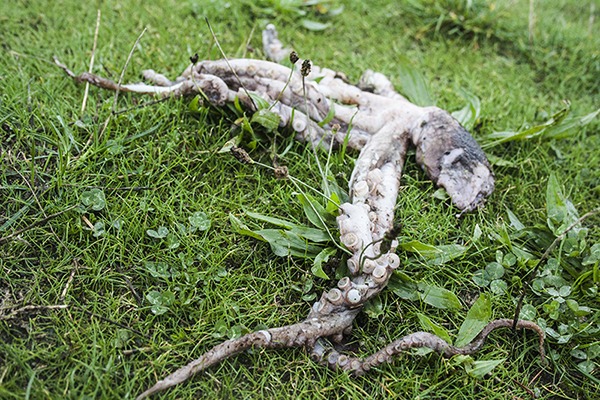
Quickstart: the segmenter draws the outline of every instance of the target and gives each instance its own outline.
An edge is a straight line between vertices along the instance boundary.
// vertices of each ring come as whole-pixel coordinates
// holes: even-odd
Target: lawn
[[[546,331],[548,364],[540,363],[535,335],[504,330],[493,333],[482,350],[471,358],[408,353],[358,379],[316,364],[302,349],[271,351],[257,349],[238,355],[162,394],[162,398],[315,398],[380,398],[591,399],[600,398],[600,218],[597,212],[574,226],[546,258],[543,253],[571,222],[598,208],[600,193],[600,118],[594,116],[600,105],[600,5],[596,0],[516,1],[417,0],[323,1],[307,7],[302,1],[265,0],[101,1],[97,48],[92,52],[98,9],[83,2],[3,1],[0,24],[0,399],[131,398],[220,342],[253,330],[290,324],[304,319],[316,298],[335,284],[333,277],[344,256],[341,251],[323,268],[331,281],[314,275],[312,259],[274,256],[269,244],[240,234],[232,222],[236,218],[255,230],[269,225],[248,215],[253,212],[309,225],[291,181],[277,179],[269,169],[241,164],[220,148],[240,132],[234,111],[197,108],[189,98],[155,102],[150,98],[110,92],[73,83],[52,61],[54,55],[76,72],[86,71],[94,54],[94,72],[117,81],[133,47],[123,81],[138,82],[141,71],[150,67],[174,79],[188,66],[195,52],[202,59],[222,58],[204,19],[208,19],[227,57],[263,58],[260,32],[269,21],[277,26],[282,40],[315,64],[344,72],[355,83],[366,68],[387,74],[400,91],[412,92],[404,77],[421,75],[436,106],[455,112],[470,103],[477,112],[468,126],[491,159],[497,188],[484,207],[457,219],[457,211],[409,156],[395,216],[402,225],[399,242],[432,245],[438,251],[460,244],[463,251],[444,262],[408,245],[398,251],[402,264],[392,285],[358,317],[346,350],[363,356],[410,332],[440,328],[454,340],[471,305],[482,295],[490,301],[493,318],[512,318],[521,293],[525,293],[521,317],[537,322]],[[258,127],[256,147],[246,136],[242,144],[254,159],[271,166],[274,153],[292,176],[317,188],[322,180],[315,157],[324,162],[328,156],[293,140],[285,129],[268,138]],[[440,288],[460,298],[461,308],[435,307],[416,291],[419,284]],[[357,154],[350,151],[332,156],[331,171],[341,187],[346,187]],[[474,366],[497,364],[488,374],[478,374]]]

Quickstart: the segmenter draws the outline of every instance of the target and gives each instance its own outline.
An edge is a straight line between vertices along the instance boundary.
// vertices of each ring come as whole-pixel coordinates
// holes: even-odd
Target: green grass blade
[[[398,71],[398,75],[400,82],[400,92],[414,103],[420,106],[428,106],[435,105],[435,103],[432,99],[427,82],[421,72],[414,67],[408,58],[401,56],[396,60]]]
[[[570,112],[570,105],[568,102],[566,107],[552,116],[549,120],[542,124],[530,127],[517,132],[510,131],[500,132],[495,132],[488,135],[484,138],[483,148],[489,148],[499,144],[513,141],[524,140],[542,136],[556,139],[566,137],[573,133],[575,128],[584,127],[595,119],[600,113],[600,109],[586,115],[578,117],[571,117],[567,118]]]

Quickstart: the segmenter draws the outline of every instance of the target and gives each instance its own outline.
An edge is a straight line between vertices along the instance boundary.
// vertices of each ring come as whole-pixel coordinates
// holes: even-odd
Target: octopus
[[[141,399],[180,383],[227,358],[253,347],[268,348],[304,347],[316,361],[358,376],[411,348],[427,347],[447,357],[458,354],[470,354],[479,350],[490,332],[497,328],[508,327],[533,330],[538,334],[542,358],[544,333],[536,324],[525,320],[501,319],[490,322],[472,342],[462,347],[455,347],[432,333],[416,332],[396,340],[364,359],[340,353],[330,343],[340,342],[351,333],[353,322],[365,304],[383,290],[400,263],[396,250],[398,241],[386,239],[394,229],[394,212],[407,151],[412,145],[416,150],[416,160],[434,184],[445,189],[455,207],[463,213],[481,207],[494,189],[494,176],[485,154],[472,136],[446,111],[437,107],[422,107],[412,103],[396,91],[387,76],[370,70],[365,71],[357,85],[350,84],[344,74],[314,65],[283,46],[273,25],[268,25],[262,35],[264,51],[269,60],[250,59],[192,60],[192,64],[174,81],[152,70],[143,71],[145,83],[120,84],[90,73],[75,74],[55,58],[56,64],[77,82],[86,82],[104,89],[157,96],[162,98],[199,95],[212,106],[222,108],[229,103],[240,102],[249,113],[264,112],[257,102],[268,104],[268,111],[277,115],[279,126],[291,128],[298,139],[312,146],[338,146],[342,144],[359,151],[349,182],[350,201],[340,205],[337,220],[341,242],[352,254],[346,261],[349,273],[315,302],[304,320],[295,324],[253,332],[217,345],[193,361],[167,376],[139,395]],[[289,59],[291,67],[281,64]]]

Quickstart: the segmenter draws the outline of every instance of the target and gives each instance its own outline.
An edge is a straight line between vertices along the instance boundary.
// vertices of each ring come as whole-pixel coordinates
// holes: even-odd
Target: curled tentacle
[[[371,355],[365,358],[349,357],[338,352],[329,346],[322,340],[317,341],[311,355],[316,360],[327,365],[333,369],[340,369],[359,376],[386,362],[391,362],[394,357],[407,350],[418,348],[429,348],[446,357],[462,354],[472,354],[480,350],[489,334],[497,328],[513,327],[513,320],[507,319],[499,319],[489,323],[472,342],[462,347],[453,346],[434,334],[426,332],[415,332],[393,342]],[[545,362],[544,343],[544,333],[538,325],[529,321],[519,320],[516,327],[520,329],[534,330],[539,335],[539,350],[541,361]]]

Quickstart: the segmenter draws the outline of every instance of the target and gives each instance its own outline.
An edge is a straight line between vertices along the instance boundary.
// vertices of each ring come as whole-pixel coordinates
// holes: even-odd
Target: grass
[[[227,337],[265,325],[271,327],[296,322],[307,315],[311,297],[333,284],[310,274],[310,261],[273,257],[268,245],[234,233],[229,222],[229,213],[242,217],[245,210],[307,223],[289,182],[276,180],[270,171],[240,164],[218,151],[231,136],[231,120],[205,111],[191,115],[187,100],[174,100],[132,110],[112,117],[102,135],[99,130],[111,112],[114,94],[92,88],[84,115],[80,111],[84,88],[75,84],[50,62],[55,54],[75,71],[87,70],[97,10],[74,0],[58,3],[18,1],[0,15],[0,87],[0,238],[57,213],[63,213],[0,243],[0,398],[129,398]],[[94,71],[117,80],[132,45],[145,26],[147,30],[124,76],[134,82],[143,68],[153,68],[175,78],[197,51],[201,59],[220,57],[202,18],[207,15],[228,56],[262,57],[259,33],[267,18],[278,26],[282,40],[319,65],[346,72],[354,82],[366,68],[378,69],[398,83],[394,64],[399,55],[407,56],[424,75],[439,106],[451,110],[462,108],[461,87],[482,99],[481,119],[472,133],[479,139],[494,131],[514,130],[543,122],[570,99],[574,116],[587,114],[599,108],[600,44],[597,21],[589,26],[590,6],[574,0],[535,3],[534,41],[529,43],[527,0],[515,1],[511,13],[501,13],[496,25],[487,19],[482,35],[470,23],[437,30],[429,25],[432,15],[411,15],[412,6],[385,1],[343,2],[344,11],[335,17],[307,16],[332,25],[324,31],[306,31],[292,11],[263,12],[242,2],[144,2],[132,0],[113,5],[104,3]],[[452,290],[465,302],[460,311],[438,310],[424,303],[404,300],[388,290],[382,295],[383,313],[377,318],[360,315],[349,346],[367,354],[400,335],[421,329],[416,313],[423,313],[455,335],[470,305],[480,292],[490,292],[472,283],[473,273],[494,260],[496,252],[508,249],[490,236],[508,226],[507,207],[527,226],[545,225],[547,179],[553,172],[581,214],[598,206],[600,137],[598,120],[560,140],[536,139],[499,145],[487,151],[508,163],[496,166],[497,188],[486,207],[457,221],[454,208],[432,196],[435,190],[412,160],[408,161],[396,218],[403,223],[403,237],[433,244],[470,243],[476,224],[484,234],[462,259],[436,267],[413,255],[402,254],[404,271],[413,278]],[[481,380],[469,376],[458,363],[435,356],[406,356],[357,380],[317,365],[301,350],[255,351],[237,356],[161,396],[165,398],[430,398],[529,398],[533,392],[543,398],[596,398],[600,393],[597,367],[586,376],[576,366],[581,352],[598,345],[598,281],[590,280],[573,297],[597,316],[577,318],[586,326],[564,345],[550,336],[548,343],[550,367],[540,367],[533,335],[495,333],[477,360],[507,359]],[[294,143],[282,161],[293,175],[318,188],[319,178],[312,151]],[[527,265],[507,269],[508,294],[491,294],[494,317],[511,317]],[[353,166],[351,153],[331,166],[344,186]],[[99,212],[81,204],[91,189],[100,189],[106,198]],[[550,321],[544,296],[529,291],[525,303],[537,305],[538,315]],[[211,224],[208,230],[193,229],[189,217],[204,211]],[[587,220],[589,247],[600,239],[597,216]],[[122,111],[147,99],[121,94],[117,105]],[[38,309],[7,315],[25,305],[48,306],[68,303],[68,309]],[[146,232],[167,226],[171,236],[155,239]],[[269,164],[269,153],[259,148],[251,155]],[[277,151],[284,151],[291,139],[278,136]],[[150,265],[168,265],[166,272],[153,275]],[[152,292],[159,294],[159,308],[147,299]]]

